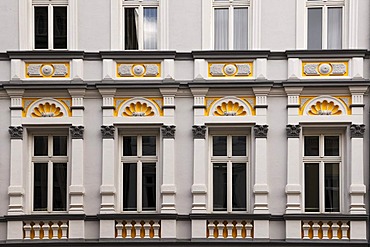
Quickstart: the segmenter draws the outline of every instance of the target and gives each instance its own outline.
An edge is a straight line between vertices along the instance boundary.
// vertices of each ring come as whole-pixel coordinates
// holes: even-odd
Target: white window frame
[[[159,189],[160,179],[159,157],[160,151],[160,144],[159,135],[158,131],[152,130],[143,130],[139,132],[129,129],[130,130],[125,129],[119,138],[120,158],[119,178],[120,212],[139,213],[157,213],[160,205],[160,193]],[[124,163],[137,163],[137,211],[129,211],[123,210],[123,174],[124,168],[123,170]],[[142,196],[143,192],[142,187],[142,163],[155,163],[156,165],[156,211],[151,211],[147,210],[143,211],[142,206]],[[156,136],[156,156],[142,156],[142,136]],[[123,156],[123,140],[124,136],[137,136],[137,156]]]
[[[69,163],[70,155],[70,141],[69,137],[68,132],[60,131],[53,131],[52,132],[38,131],[30,135],[30,151],[31,177],[30,181],[31,199],[31,211],[38,214],[51,213],[59,213],[68,212],[69,204],[69,195],[70,173],[70,161]],[[48,163],[48,194],[47,211],[34,211],[34,163]],[[66,190],[66,211],[53,211],[53,197],[52,193],[53,189],[53,163],[66,163],[67,167]],[[53,144],[53,136],[67,136],[67,156],[52,156]],[[34,156],[34,136],[48,136],[48,156]]]
[[[323,132],[305,131],[302,140],[302,155],[303,189],[303,196],[305,191],[305,163],[319,163],[319,212],[305,212],[305,195],[302,202],[304,212],[310,214],[319,214],[323,213],[328,214],[338,214],[342,212],[343,208],[343,186],[345,177],[344,176],[345,172],[344,171],[344,138],[345,138],[343,133],[339,131],[332,131],[330,130]],[[337,163],[339,166],[339,212],[326,212],[325,209],[325,169],[325,163]],[[339,156],[324,156],[324,136],[339,136]],[[304,156],[304,142],[305,136],[319,136],[319,156]]]
[[[251,187],[250,164],[250,137],[249,133],[240,131],[224,131],[226,132],[218,131],[214,131],[210,130],[209,143],[209,173],[210,181],[209,185],[210,191],[209,202],[210,208],[213,213],[244,213],[249,212],[250,208]],[[245,163],[246,167],[246,211],[232,211],[232,164],[234,163]],[[225,211],[214,210],[213,205],[213,169],[214,163],[227,163],[227,210]],[[227,157],[223,156],[213,156],[213,136],[227,136]],[[232,136],[246,136],[246,156],[232,156]]]

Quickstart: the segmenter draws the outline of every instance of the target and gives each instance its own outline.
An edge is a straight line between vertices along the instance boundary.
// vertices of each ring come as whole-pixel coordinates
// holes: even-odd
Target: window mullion
[[[53,49],[54,44],[53,39],[53,30],[54,20],[53,15],[54,15],[53,11],[53,7],[50,3],[48,6],[48,18],[49,22],[48,31],[48,49]]]
[[[229,26],[229,49],[232,50],[234,49],[234,39],[233,41],[234,35],[234,24],[233,26],[234,20],[234,9],[232,5],[230,5],[229,10],[229,24],[228,22]]]
[[[137,210],[139,213],[142,212],[142,183],[142,161],[140,160],[138,160],[137,165]]]
[[[228,212],[232,212],[232,162],[229,160],[227,163],[227,210]]]
[[[142,5],[141,4],[138,8],[139,13],[138,14],[138,24],[139,22],[138,28],[139,26],[137,33],[138,31],[138,44],[139,50],[143,50],[144,48],[144,14],[144,9]]]
[[[327,49],[328,45],[328,26],[328,8],[325,4],[322,9],[323,14],[322,19],[322,49]]]
[[[320,162],[319,173],[319,178],[320,184],[319,183],[320,192],[319,197],[320,213],[325,212],[325,165],[324,161],[322,161]]]
[[[53,164],[51,160],[49,160],[48,165],[48,203],[47,201],[48,207],[48,212],[54,211],[53,210]]]

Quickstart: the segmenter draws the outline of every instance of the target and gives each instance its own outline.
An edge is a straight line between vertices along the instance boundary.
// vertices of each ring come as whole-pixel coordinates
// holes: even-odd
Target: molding
[[[70,128],[71,138],[74,139],[83,139],[84,133],[84,126],[71,126]]]
[[[24,110],[24,108],[22,107],[9,107],[10,110]]]
[[[106,109],[110,110],[114,110],[117,108],[114,106],[101,106],[101,109],[105,110]]]
[[[299,138],[300,136],[301,130],[301,126],[299,125],[287,125],[286,127],[287,137],[290,138]]]
[[[7,52],[9,59],[42,59],[46,60],[61,59],[65,60],[72,59],[83,59],[84,57],[84,52],[82,51],[76,51],[54,50],[36,50],[34,51],[7,51]]]
[[[193,138],[196,139],[204,139],[206,138],[206,134],[207,128],[205,125],[197,126],[199,125],[194,125],[192,126]]]
[[[350,128],[351,134],[351,138],[364,138],[365,128],[365,124],[352,124]]]
[[[369,215],[365,214],[366,215],[342,214],[285,214],[283,216],[285,220],[307,220],[311,219],[328,220],[340,220],[359,221],[366,221],[369,219]]]
[[[10,135],[10,139],[19,139],[23,140],[23,127],[21,126],[9,126],[9,130],[8,131]]]
[[[267,138],[268,129],[268,125],[256,125],[253,127],[255,138]]]
[[[164,125],[164,126],[161,127],[162,137],[165,139],[175,139],[175,136],[176,126],[173,125],[169,126]]]
[[[156,61],[166,59],[175,59],[176,55],[176,51],[161,51],[157,50],[153,51],[139,50],[128,50],[126,51],[101,51],[100,54],[102,59],[106,59],[125,60],[123,61],[130,60],[134,60],[138,61],[143,60],[154,60]]]
[[[243,219],[262,220],[270,220],[272,216],[271,214],[250,214],[246,213],[242,214],[234,214],[220,213],[214,214],[216,213],[210,214],[191,214],[189,215],[191,220],[203,219],[207,220],[211,219],[218,220],[223,219],[221,220],[239,219],[237,220]]]
[[[179,217],[178,216],[177,214],[160,214],[156,213],[146,214],[129,214],[123,213],[125,214],[119,213],[115,214],[98,214],[97,217],[100,220],[118,220],[125,219],[130,220],[141,219],[145,220],[150,219],[150,220],[163,219],[163,220],[167,219],[171,219],[175,220]]]
[[[252,50],[248,51],[234,50],[207,50],[205,51],[192,51],[193,58],[196,59],[234,59],[232,60],[241,59],[250,59],[265,58],[267,59],[271,51],[267,50]]]
[[[113,125],[107,126],[102,125],[101,128],[102,138],[105,139],[114,139],[115,127]]]
[[[85,110],[85,107],[83,106],[71,106],[70,109],[73,110]]]
[[[327,58],[331,59],[338,58],[347,58],[360,57],[365,58],[366,54],[367,54],[367,50],[363,49],[341,49],[337,50],[331,49],[325,49],[321,50],[287,50],[285,51],[287,58],[307,58],[311,59],[322,58]]]
[[[5,221],[29,221],[36,220],[40,221],[47,220],[84,220],[86,219],[86,215],[82,214],[32,214],[28,215],[4,215]]]

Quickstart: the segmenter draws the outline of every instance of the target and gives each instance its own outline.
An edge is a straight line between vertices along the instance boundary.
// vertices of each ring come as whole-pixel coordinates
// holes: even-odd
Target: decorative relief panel
[[[255,114],[253,107],[255,104],[255,98],[241,98],[230,96],[231,97],[217,98],[206,98],[207,105],[206,110],[206,116],[244,116],[248,115],[250,116]]]
[[[344,62],[302,62],[302,76],[348,76],[348,62],[346,61]]]
[[[161,75],[160,70],[161,72],[161,64],[159,63],[147,63],[143,64],[123,63],[117,63],[117,77],[135,77],[133,78],[142,77],[160,77]]]
[[[209,63],[208,66],[208,71],[209,77],[252,77],[253,75],[253,62],[235,63],[222,63],[219,62],[215,63]]]
[[[114,116],[125,117],[145,117],[162,116],[163,114],[161,108],[163,105],[163,98],[148,98],[136,97],[129,99],[115,99],[116,111]]]
[[[25,98],[23,101],[23,117],[41,118],[50,117],[52,118],[69,117],[72,115],[70,107],[71,105],[71,99],[55,99],[51,98],[33,99],[29,99]]]
[[[69,78],[70,76],[70,66],[68,62],[64,62],[60,63],[61,62],[49,63],[43,63],[31,62],[25,64],[26,70],[26,78]]]
[[[329,96],[321,96],[317,97],[301,97],[301,104],[300,113],[301,115],[318,116],[329,115],[333,116],[344,115],[351,115],[351,110],[349,106],[351,98],[344,96],[335,97]]]

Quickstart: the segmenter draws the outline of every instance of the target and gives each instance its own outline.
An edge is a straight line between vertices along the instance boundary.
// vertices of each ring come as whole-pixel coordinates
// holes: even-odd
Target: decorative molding
[[[84,126],[71,126],[70,128],[71,138],[74,139],[83,139],[84,131]]]
[[[63,117],[63,113],[61,110],[61,108],[56,106],[56,104],[47,102],[45,104],[41,103],[33,109],[33,111],[31,114],[31,116],[35,118],[44,117]]]
[[[199,125],[194,125],[192,126],[193,138],[196,139],[205,139],[206,137],[206,131],[207,129],[205,125],[197,126]]]
[[[164,125],[161,129],[163,138],[166,139],[174,139],[175,137],[176,126],[173,125],[169,126]]]
[[[252,75],[252,69],[253,63],[251,62],[247,62],[249,63],[209,63],[209,77],[251,77]]]
[[[342,115],[342,111],[340,110],[340,106],[335,104],[333,101],[328,102],[327,100],[322,100],[324,101],[317,101],[316,104],[312,105],[311,106],[308,112],[308,115]]]
[[[303,62],[302,65],[302,76],[348,76],[348,62]]]
[[[207,105],[208,111],[204,114],[211,116],[221,117],[226,116],[249,116],[253,115],[253,111],[250,104],[247,100],[232,96],[228,96],[220,99],[207,99]]]
[[[123,112],[123,116],[128,117],[141,117],[154,116],[155,114],[153,111],[151,106],[147,106],[149,105],[146,103],[137,102],[135,103],[130,103],[130,105],[125,107],[124,111]]]
[[[31,62],[33,63],[26,63],[26,77],[29,78],[37,77],[38,78],[42,78],[57,77],[68,78],[70,73],[70,66],[68,62],[62,63],[37,63]]]
[[[253,127],[255,138],[267,138],[268,129],[268,125],[256,125]]]
[[[365,125],[363,124],[352,124],[350,128],[351,134],[351,138],[364,138],[365,129]]]
[[[298,138],[300,137],[301,127],[300,125],[287,125],[286,127],[287,137],[290,138]]]
[[[9,130],[8,131],[10,135],[10,139],[22,139],[23,141],[23,127],[21,126],[9,126]]]
[[[155,117],[163,115],[163,112],[161,108],[163,105],[163,98],[151,98],[135,97],[130,99],[120,98],[114,98],[116,109],[115,116],[122,117]]]
[[[113,125],[107,126],[102,125],[101,128],[102,138],[105,139],[114,139],[115,127]]]
[[[161,65],[160,63],[134,64],[119,63],[118,65],[117,63],[117,77],[160,77],[160,71]]]

